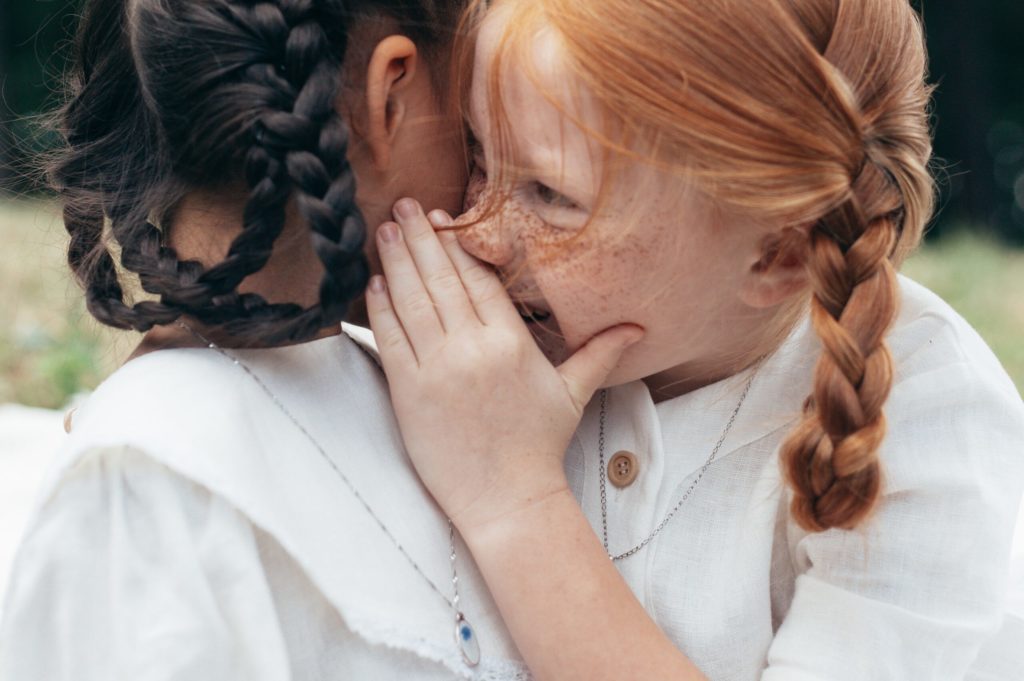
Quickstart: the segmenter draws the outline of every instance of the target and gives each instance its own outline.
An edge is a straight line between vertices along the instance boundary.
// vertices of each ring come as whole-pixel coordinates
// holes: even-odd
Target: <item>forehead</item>
[[[597,101],[574,72],[559,35],[540,21],[530,21],[531,25],[515,25],[514,2],[504,2],[492,9],[481,24],[477,41],[471,102],[472,123],[479,136],[487,138],[495,116],[506,123],[517,153],[529,160],[545,163],[559,162],[553,156],[567,152],[574,156],[586,156],[590,161],[599,157],[600,145],[594,135],[602,130],[602,118]],[[495,85],[500,99],[500,108],[490,99]]]

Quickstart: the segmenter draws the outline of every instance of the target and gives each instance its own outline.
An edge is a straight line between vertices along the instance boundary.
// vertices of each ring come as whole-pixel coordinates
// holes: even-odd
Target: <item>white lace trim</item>
[[[397,650],[411,652],[425,659],[441,664],[461,678],[476,681],[533,681],[532,676],[525,664],[511,660],[487,656],[486,647],[482,647],[480,664],[474,668],[466,665],[453,640],[451,647],[442,647],[431,641],[425,639],[408,637],[404,632],[342,612],[341,615],[352,631],[370,643]]]

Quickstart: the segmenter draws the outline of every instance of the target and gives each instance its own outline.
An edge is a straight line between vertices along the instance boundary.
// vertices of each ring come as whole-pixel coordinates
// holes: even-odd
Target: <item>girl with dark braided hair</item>
[[[497,0],[482,14],[468,113],[476,140],[475,207],[449,232],[450,217],[409,206],[377,233],[385,277],[373,278],[366,301],[408,451],[423,481],[462,533],[530,670],[540,679],[708,679],[719,681],[939,681],[1024,678],[1024,613],[1006,605],[1011,543],[1024,481],[1024,403],[995,357],[966,322],[933,294],[895,272],[918,242],[933,209],[923,28],[908,0]],[[488,274],[471,256],[495,265],[501,277]]]
[[[84,4],[68,98],[59,120],[66,144],[54,160],[52,178],[64,206],[69,263],[85,290],[89,310],[104,324],[146,333],[133,358],[101,385],[71,420],[70,433],[18,555],[0,623],[0,678],[10,681],[373,679],[521,678],[526,674],[480,579],[404,455],[382,375],[373,357],[340,329],[343,318],[359,322],[363,291],[377,259],[366,229],[391,217],[394,201],[409,194],[452,211],[461,204],[466,182],[464,136],[458,107],[449,107],[449,63],[463,0],[87,0]],[[456,613],[466,613],[483,645],[480,661],[454,636]]]

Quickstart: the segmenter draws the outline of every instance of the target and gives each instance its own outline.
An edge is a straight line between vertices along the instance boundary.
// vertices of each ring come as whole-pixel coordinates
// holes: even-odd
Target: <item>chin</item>
[[[531,324],[530,329],[536,343],[546,358],[556,367],[562,364],[573,355],[576,349],[571,349],[557,328],[549,322],[542,325],[538,324]],[[633,358],[633,348],[629,348],[624,354],[617,365],[609,375],[602,387],[607,388],[621,385],[643,379],[647,375],[642,368]]]

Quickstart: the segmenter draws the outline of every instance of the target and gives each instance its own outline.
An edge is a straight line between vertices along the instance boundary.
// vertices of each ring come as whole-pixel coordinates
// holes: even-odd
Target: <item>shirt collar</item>
[[[722,435],[753,372],[757,372],[746,397],[716,456],[719,460],[745,448],[752,443],[796,424],[800,417],[803,402],[811,390],[811,380],[820,347],[806,316],[793,330],[779,348],[756,366],[678,397],[655,404],[646,385],[639,381],[609,390],[605,422],[606,460],[617,449],[629,449],[643,459],[654,459],[655,450],[666,457],[683,457],[685,474],[689,475],[701,468]],[[586,457],[596,459],[600,434],[600,400],[595,398],[589,406],[577,437]]]
[[[49,489],[57,487],[60,471],[68,471],[87,451],[110,446],[132,446],[233,504],[251,523],[273,537],[307,575],[355,633],[374,644],[403,649],[442,664],[461,678],[518,669],[518,655],[467,548],[458,544],[461,603],[480,640],[484,660],[475,671],[466,667],[456,646],[454,611],[414,570],[322,456],[245,373],[215,353],[199,349],[156,352],[128,363],[91,396],[77,420]],[[405,455],[382,373],[365,351],[343,336],[272,350],[234,351],[281,400],[309,419],[306,426],[441,592],[451,589],[448,525],[422,485]]]

